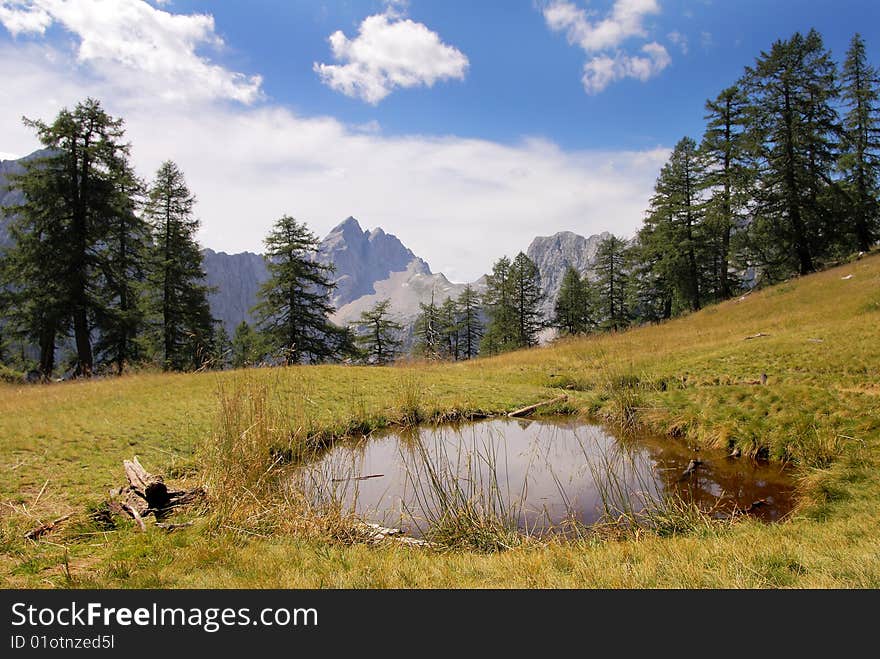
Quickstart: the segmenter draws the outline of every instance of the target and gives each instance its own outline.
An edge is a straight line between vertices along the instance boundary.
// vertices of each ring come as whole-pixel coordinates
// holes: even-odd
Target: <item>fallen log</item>
[[[199,487],[188,490],[170,490],[161,475],[151,474],[143,467],[136,456],[131,460],[123,460],[123,467],[129,486],[111,490],[111,500],[108,504],[108,514],[124,512],[135,520],[142,531],[146,528],[144,518],[152,514],[159,523],[176,507],[195,503],[204,499],[206,495],[205,489]]]
[[[43,535],[55,529],[55,527],[70,518],[72,513],[58,518],[50,522],[41,525],[27,532],[24,537],[27,539],[36,541],[38,539]]]
[[[568,397],[564,394],[555,398],[537,403],[514,411],[509,413],[508,417],[512,418],[526,416],[542,407],[566,401]]]

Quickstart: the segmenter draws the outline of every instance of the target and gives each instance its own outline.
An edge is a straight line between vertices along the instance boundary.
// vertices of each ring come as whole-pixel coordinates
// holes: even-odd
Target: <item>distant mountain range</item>
[[[379,228],[364,230],[353,216],[338,224],[321,242],[315,259],[334,268],[335,289],[331,301],[337,310],[330,319],[341,326],[357,319],[361,313],[383,299],[390,299],[392,311],[399,321],[411,326],[419,312],[419,304],[433,300],[439,304],[449,298],[459,296],[467,284],[450,282],[442,273],[433,273],[426,261],[416,255],[395,236]],[[209,298],[213,315],[222,322],[230,336],[241,321],[254,322],[249,310],[256,304],[258,290],[268,277],[264,256],[248,252],[229,254],[206,248],[203,252],[207,284],[214,289]],[[587,237],[566,231],[545,237],[535,237],[526,253],[538,266],[545,295],[544,309],[547,316],[551,315],[566,267],[573,266],[583,274],[590,273],[594,265],[597,246],[608,233]],[[8,174],[21,171],[21,161],[0,161],[0,208],[21,203],[21,192],[5,189]],[[8,243],[7,220],[0,215],[0,248]],[[485,276],[472,283],[479,293],[485,291]],[[27,158],[39,156],[39,151]]]

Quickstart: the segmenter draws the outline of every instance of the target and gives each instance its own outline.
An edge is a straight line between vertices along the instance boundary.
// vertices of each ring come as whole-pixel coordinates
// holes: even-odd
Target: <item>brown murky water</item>
[[[692,450],[680,442],[661,437],[615,438],[607,428],[578,421],[532,421],[503,419],[453,426],[422,427],[410,432],[378,435],[338,445],[310,468],[315,482],[329,484],[334,496],[368,520],[420,535],[440,503],[433,482],[440,482],[445,492],[455,492],[514,515],[520,526],[539,533],[572,518],[589,525],[602,518],[605,501],[640,509],[648,498],[674,491],[723,517],[739,507],[766,521],[778,520],[793,507],[794,487],[787,473],[779,465],[727,458],[724,452]],[[682,476],[693,458],[703,463],[688,476]]]

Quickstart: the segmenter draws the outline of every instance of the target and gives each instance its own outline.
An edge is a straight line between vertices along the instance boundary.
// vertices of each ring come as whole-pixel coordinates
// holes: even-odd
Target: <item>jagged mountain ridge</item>
[[[364,311],[383,299],[390,299],[392,312],[403,324],[411,324],[419,312],[419,304],[433,300],[438,304],[461,293],[466,285],[451,282],[441,273],[432,273],[428,263],[416,255],[395,236],[379,228],[366,231],[354,217],[349,217],[331,230],[321,242],[316,257],[320,262],[335,267],[333,279],[337,285],[331,300],[337,310],[331,320],[343,325],[354,320]],[[269,275],[263,255],[247,252],[232,254],[205,249],[203,253],[207,285],[215,289],[209,296],[213,316],[220,320],[230,336],[241,321],[254,322],[250,311],[257,301],[257,292]],[[566,230],[553,235],[535,237],[526,253],[538,266],[545,295],[544,312],[550,318],[565,270],[570,264],[584,274],[589,274],[594,267],[597,245],[610,234],[605,233],[587,238]],[[9,173],[21,171],[20,160],[0,161],[0,208],[22,202],[20,191],[5,189]],[[8,243],[5,218],[0,215],[0,247]],[[472,284],[479,293],[485,291],[485,276]],[[38,151],[25,158],[39,157],[43,152]]]
[[[427,263],[412,252],[395,236],[379,228],[365,231],[354,217],[349,217],[333,229],[321,242],[317,255],[317,261],[334,267],[334,279],[336,286],[331,298],[333,304],[338,310],[363,296],[376,293],[375,283],[386,280],[394,273],[412,271],[419,274],[432,275]]]

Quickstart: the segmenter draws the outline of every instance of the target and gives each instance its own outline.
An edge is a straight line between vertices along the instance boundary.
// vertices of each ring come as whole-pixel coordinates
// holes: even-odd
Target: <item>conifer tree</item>
[[[467,285],[456,301],[460,313],[461,335],[460,341],[462,358],[467,360],[476,357],[479,353],[479,346],[484,332],[482,323],[480,318],[481,310],[478,296],[471,286]]]
[[[769,53],[763,52],[753,67],[747,67],[744,79],[751,117],[749,141],[757,167],[756,209],[746,237],[746,249],[751,261],[762,268],[769,278],[779,278],[791,273],[806,274],[814,270],[818,261],[830,251],[836,232],[829,219],[833,217],[829,201],[834,195],[831,173],[834,163],[836,114],[832,105],[837,96],[833,65],[818,33],[812,31],[805,37],[798,32],[790,40],[774,42]]]
[[[329,298],[335,286],[331,280],[332,268],[322,264],[314,258],[319,245],[317,237],[302,223],[286,215],[278,220],[265,240],[266,255],[269,278],[258,292],[259,302],[253,310],[257,319],[257,327],[268,349],[280,355],[287,365],[341,358],[348,350],[345,333],[329,321],[327,317],[335,311]]]
[[[101,270],[102,292],[104,303],[97,314],[96,323],[99,333],[96,353],[106,361],[114,364],[117,373],[121,375],[126,364],[137,361],[143,356],[143,345],[139,338],[146,325],[146,311],[143,299],[144,282],[148,271],[151,246],[150,228],[139,212],[140,200],[143,193],[143,184],[136,176],[128,163],[123,160],[118,163],[117,192],[118,198],[114,213],[107,218],[107,234]]]
[[[544,298],[539,270],[534,262],[525,253],[519,252],[511,264],[511,273],[512,287],[514,295],[513,302],[515,312],[517,335],[517,347],[531,347],[537,344],[537,334],[545,325],[541,304]]]
[[[626,244],[618,237],[612,235],[600,243],[597,249],[594,269],[597,276],[596,284],[594,289],[595,305],[600,322],[600,326],[605,329],[616,330],[623,328],[628,324],[628,311],[626,307],[626,295],[629,284],[626,269]]]
[[[94,368],[93,332],[97,318],[107,311],[108,301],[102,292],[103,276],[108,269],[107,244],[111,240],[112,218],[118,217],[128,203],[119,179],[127,173],[128,145],[122,142],[124,134],[123,122],[108,115],[96,99],[86,99],[71,110],[63,109],[51,124],[25,118],[25,125],[33,129],[46,150],[42,156],[23,162],[24,173],[11,177],[10,184],[23,192],[24,204],[8,210],[14,217],[10,230],[14,245],[4,260],[4,280],[15,292],[18,304],[13,324],[22,335],[37,342],[40,348],[40,372],[47,378],[55,368],[55,346],[58,339],[72,329],[75,349],[75,374],[88,377]]]
[[[242,321],[236,328],[231,341],[231,364],[232,368],[239,369],[254,365],[261,358],[262,354],[259,336],[247,321]]]
[[[698,195],[703,178],[703,166],[697,152],[694,140],[686,137],[678,142],[668,162],[662,169],[655,187],[655,192],[640,240],[647,253],[655,257],[656,266],[662,275],[671,285],[677,299],[681,305],[692,310],[700,309],[703,302],[703,282],[708,252],[704,222],[705,206]]]
[[[573,335],[588,332],[592,324],[592,313],[589,307],[592,297],[592,293],[589,289],[591,283],[570,265],[563,276],[559,293],[555,304],[553,325],[563,333]]]
[[[433,292],[429,303],[419,303],[420,312],[414,325],[415,342],[414,347],[414,354],[429,359],[441,359],[442,345],[442,321],[440,311],[435,301]]]
[[[440,342],[440,353],[443,358],[458,361],[461,356],[461,348],[463,324],[460,315],[460,310],[456,301],[451,298],[447,298],[438,310]]]
[[[402,325],[393,320],[389,310],[390,300],[386,299],[379,302],[370,309],[363,312],[358,320],[354,322],[355,332],[355,340],[362,350],[368,363],[379,365],[385,365],[393,362],[402,343],[400,336]]]
[[[699,154],[705,159],[706,172],[701,185],[710,192],[706,208],[706,232],[711,261],[709,283],[716,299],[727,299],[732,295],[735,287],[730,275],[732,234],[742,222],[748,200],[749,186],[752,179],[748,156],[747,131],[748,116],[746,98],[739,86],[735,85],[724,89],[715,100],[706,101],[707,123]]]
[[[857,33],[852,39],[843,65],[842,80],[842,95],[846,110],[843,122],[843,152],[840,157],[839,164],[849,202],[849,224],[856,248],[866,252],[880,237],[880,133],[880,72],[867,61],[865,42]]]
[[[209,288],[202,283],[206,277],[202,263],[202,254],[194,238],[200,223],[193,215],[195,199],[187,187],[184,176],[175,163],[167,160],[159,169],[150,189],[146,212],[152,229],[155,249],[148,279],[152,293],[151,306],[158,320],[159,348],[165,370],[184,370],[201,367],[208,359],[214,332],[214,324],[207,298]]]
[[[514,349],[519,346],[518,341],[518,330],[514,297],[515,293],[512,272],[512,264],[509,258],[505,256],[497,260],[493,265],[492,273],[487,276],[486,290],[484,294],[484,305],[488,318],[488,325],[482,338],[481,351],[491,355]]]

